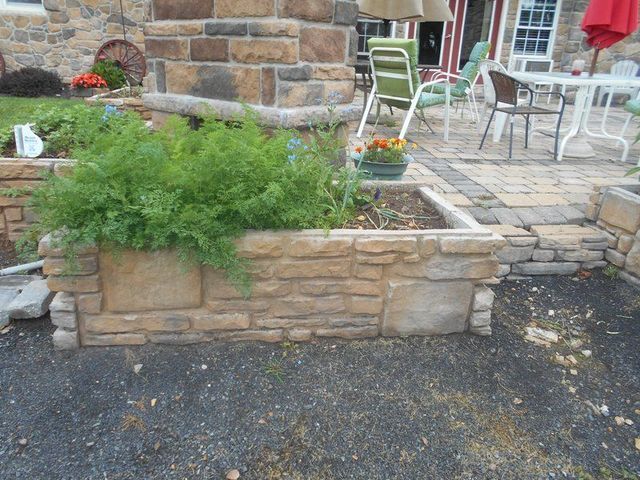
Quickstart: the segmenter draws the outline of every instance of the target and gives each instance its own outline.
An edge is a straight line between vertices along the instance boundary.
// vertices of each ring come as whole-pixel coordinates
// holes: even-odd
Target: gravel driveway
[[[49,319],[19,323],[0,336],[0,459],[3,479],[221,479],[229,469],[239,469],[242,479],[453,479],[636,478],[640,470],[640,452],[633,443],[640,435],[640,295],[622,282],[598,274],[584,280],[557,277],[506,283],[498,287],[494,333],[489,339],[464,334],[437,338],[383,339],[353,342],[322,341],[315,344],[204,344],[199,346],[85,349],[77,353],[56,353],[51,348]],[[523,329],[532,320],[584,345],[575,347],[576,366],[569,368],[551,362],[555,353],[572,353],[564,341],[547,348],[523,340]],[[590,359],[580,351],[591,350]]]

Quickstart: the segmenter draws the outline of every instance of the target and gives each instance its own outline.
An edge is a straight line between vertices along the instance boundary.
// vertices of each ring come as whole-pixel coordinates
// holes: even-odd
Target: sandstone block
[[[494,292],[489,288],[483,285],[479,286],[475,286],[474,290],[473,311],[482,311],[489,310],[492,308],[495,297]]]
[[[189,60],[189,45],[187,39],[170,38],[172,39],[163,39],[147,38],[145,41],[145,54],[150,58],[160,58],[174,60]]]
[[[276,98],[276,77],[275,68],[271,67],[263,67],[262,70],[261,97],[261,101],[263,105],[272,106],[275,104]]]
[[[63,257],[66,253],[60,248],[58,236],[48,234],[40,240],[38,248],[38,254],[42,257]],[[97,246],[93,245],[87,245],[83,246],[76,246],[78,255],[94,254],[98,252]]]
[[[259,328],[267,328],[288,329],[300,327],[308,328],[325,326],[328,321],[324,318],[265,318],[256,320],[256,326]]]
[[[417,247],[417,242],[416,238],[408,237],[397,237],[399,238],[378,239],[374,238],[370,239],[357,239],[355,243],[356,251],[367,253],[391,253],[395,252],[406,253],[412,253],[416,251]]]
[[[615,250],[611,249],[606,249],[605,256],[606,260],[615,265],[621,268],[624,267],[627,257],[623,254],[620,253]]]
[[[231,36],[242,36],[248,34],[248,24],[245,22],[231,22],[227,21],[221,22],[209,22],[205,23],[204,30],[205,34],[214,36],[218,35]]]
[[[475,238],[469,237],[444,237],[440,239],[440,251],[443,253],[468,253],[472,254],[477,253],[492,253],[503,248],[506,244],[506,242],[503,238],[493,237],[484,238],[482,237]]]
[[[470,318],[469,322],[471,328],[482,327],[489,326],[491,322],[491,313],[490,309],[485,311],[476,311],[472,312]]]
[[[324,295],[342,293],[358,295],[382,295],[383,289],[379,282],[372,282],[353,280],[348,280],[344,282],[340,281],[323,281],[303,282],[299,284],[300,293],[315,295]]]
[[[315,298],[311,298],[305,297],[297,298],[277,299],[272,302],[270,310],[270,314],[276,317],[305,316],[320,314],[340,313],[346,310],[343,296],[335,296],[331,296]]]
[[[436,253],[437,249],[437,240],[434,238],[423,238],[425,237],[419,239],[418,251],[419,255],[423,258],[427,258]]]
[[[101,253],[99,261],[101,268],[100,274],[103,280],[104,290],[103,289],[105,310],[113,312],[129,312],[149,310],[162,310],[200,307],[201,301],[201,271],[199,267],[181,264],[175,251],[169,250],[151,252],[124,251],[115,259],[111,253]]]
[[[381,254],[377,255],[373,254],[368,255],[364,254],[360,254],[356,255],[356,261],[358,264],[377,265],[386,265],[395,263],[399,262],[400,258],[398,254],[393,253],[391,254]]]
[[[53,298],[49,307],[51,312],[76,312],[76,307],[75,298],[73,294],[65,292],[58,292]]]
[[[316,337],[334,337],[346,339],[358,339],[375,337],[379,335],[378,327],[372,326],[368,326],[364,327],[356,327],[334,328],[326,328],[316,330]]]
[[[534,245],[527,246],[521,247],[516,247],[508,245],[501,250],[496,253],[496,255],[500,263],[506,264],[510,264],[523,262],[531,260],[532,256],[534,252]]]
[[[358,264],[354,266],[354,274],[357,278],[373,280],[378,280],[382,278],[383,268],[381,265],[372,265]]]
[[[622,234],[619,238],[617,248],[617,250],[624,254],[629,253],[633,246],[635,240],[634,236],[626,234]]]
[[[299,38],[300,46],[300,61],[316,63],[341,63],[345,61],[347,40],[345,31],[341,29],[336,29],[312,27],[305,27],[301,29]]]
[[[318,105],[322,101],[324,89],[322,84],[307,82],[287,82],[281,81],[278,85],[278,104],[280,107],[287,108],[302,106]]]
[[[236,61],[242,63],[266,63],[293,64],[298,61],[298,49],[297,42],[288,40],[260,40],[252,39],[250,40],[232,40],[230,46],[231,58]]]
[[[48,257],[44,259],[43,273],[46,275],[71,275],[75,276],[90,275],[96,273],[98,269],[97,257],[94,254],[89,256],[80,256],[75,259],[75,261],[69,262],[65,258],[55,257]]]
[[[371,296],[353,296],[350,298],[349,311],[354,314],[375,315],[380,313],[384,306],[382,298]]]
[[[289,340],[296,342],[309,341],[312,337],[312,332],[307,329],[296,328],[287,330],[287,336]]]
[[[506,276],[510,274],[511,272],[511,265],[508,265],[500,264],[498,272],[496,273],[496,277],[501,278]]]
[[[250,318],[249,314],[243,313],[214,314],[212,313],[196,313],[190,315],[192,328],[196,330],[210,331],[219,330],[238,330],[250,328]]]
[[[303,66],[283,67],[278,67],[278,77],[280,80],[291,81],[305,81],[310,80],[312,76],[313,68],[309,65],[301,65]]]
[[[499,266],[498,260],[492,255],[436,255],[425,262],[412,264],[393,265],[392,272],[400,276],[407,277],[417,277],[428,278],[431,280],[464,279],[480,279],[493,277],[497,273]]]
[[[147,313],[138,315],[134,314],[122,315],[107,314],[103,315],[83,315],[82,320],[87,331],[94,333],[124,333],[145,331],[159,331],[172,332],[186,330],[189,328],[189,317],[185,314],[166,312],[168,313]]]
[[[253,36],[278,36],[297,37],[299,33],[299,24],[292,22],[282,21],[264,21],[252,22],[248,24],[249,34]]]
[[[22,207],[6,207],[3,209],[4,215],[4,219],[8,222],[17,222],[22,220]]]
[[[312,78],[320,80],[351,80],[354,78],[355,72],[353,67],[339,66],[314,66],[312,70]]]
[[[146,336],[142,334],[124,333],[126,334],[104,334],[100,335],[88,334],[83,337],[83,346],[125,346],[142,345],[146,343]]]
[[[206,308],[213,313],[233,313],[256,312],[265,312],[269,307],[269,302],[264,300],[253,299],[251,300],[210,300],[206,301]]]
[[[96,292],[100,290],[100,278],[96,275],[90,275],[88,276],[50,276],[47,280],[47,284],[49,289],[54,292],[76,292],[80,293],[85,292]]]
[[[78,294],[77,299],[78,311],[82,313],[97,314],[101,312],[102,308],[102,293],[88,293],[86,294]]]
[[[598,217],[611,225],[619,227],[629,232],[636,232],[640,227],[640,196],[619,188],[611,188],[605,193],[601,209]]]
[[[634,245],[628,254],[626,258],[625,269],[637,276],[640,276],[640,241],[636,241]]]
[[[276,273],[279,278],[287,279],[294,278],[334,277],[345,278],[350,276],[350,262],[343,260],[332,260],[324,259],[322,260],[316,260],[289,262],[282,263],[276,266]]]
[[[470,327],[470,333],[480,336],[489,336],[492,334],[492,330],[490,326],[482,326],[478,327]]]
[[[604,252],[600,250],[590,250],[582,249],[578,250],[558,251],[556,255],[558,260],[583,262],[596,261],[600,260],[604,258]]]
[[[76,312],[72,311],[51,311],[50,316],[52,324],[64,329],[69,330],[77,330],[78,326],[77,317]]]
[[[532,256],[532,260],[538,262],[550,262],[554,260],[555,256],[555,251],[551,250],[535,249]]]
[[[333,0],[279,0],[279,18],[295,18],[312,21],[321,22],[333,22],[334,4]]]
[[[56,350],[74,350],[79,348],[79,337],[77,331],[73,331],[57,328],[53,335],[53,345]]]
[[[350,254],[352,242],[352,239],[348,238],[341,239],[323,238],[304,238],[292,240],[288,250],[288,255],[294,257],[324,257],[345,256]]]
[[[189,345],[202,342],[207,340],[206,335],[202,333],[190,332],[184,333],[154,333],[148,334],[148,340],[152,343],[170,345]]]
[[[619,273],[619,277],[633,287],[637,289],[640,289],[640,278],[637,277],[625,271],[620,271]]]
[[[583,262],[581,268],[585,270],[591,270],[599,268],[605,268],[608,264],[609,263],[605,260],[599,260],[601,261]]]
[[[518,237],[510,237],[507,239],[509,244],[514,247],[535,246],[538,242],[538,238],[534,236],[520,236]]]
[[[273,0],[215,0],[215,7],[216,17],[220,18],[229,17],[262,17],[275,15],[275,4]]]
[[[377,316],[367,316],[365,317],[353,317],[333,319],[329,320],[329,325],[332,327],[339,327],[360,326],[377,325],[379,320]]]
[[[214,13],[213,8],[214,4],[214,0],[193,1],[191,0],[153,0],[153,16],[155,20],[195,19],[206,18],[213,17]]]
[[[358,4],[353,1],[343,1],[337,0],[335,6],[334,23],[338,24],[349,25],[356,25],[357,23],[359,11]]]
[[[228,341],[259,341],[271,343],[275,343],[283,341],[284,337],[284,333],[283,330],[245,330],[238,332],[232,332],[220,334],[216,334],[216,338]]]
[[[568,275],[576,273],[580,267],[580,263],[566,262],[529,262],[512,265],[512,273],[523,275]]]
[[[23,180],[32,179],[37,180],[42,179],[45,172],[52,172],[52,163],[47,161],[33,160],[0,160],[0,180],[4,180],[19,179]]]
[[[394,280],[389,282],[388,295],[382,325],[382,334],[386,336],[427,335],[436,335],[464,331],[472,302],[473,288],[471,282],[436,282],[416,280]]]
[[[236,247],[238,251],[238,255],[243,257],[252,259],[257,258],[275,258],[283,256],[285,242],[289,240],[282,235],[271,235],[265,234],[263,235],[248,235],[241,238],[236,241]]]
[[[229,40],[221,38],[194,38],[190,40],[190,58],[194,61],[216,61],[225,62],[229,60]]]

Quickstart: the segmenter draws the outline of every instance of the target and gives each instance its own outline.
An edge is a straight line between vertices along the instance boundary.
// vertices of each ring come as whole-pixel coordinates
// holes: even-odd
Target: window
[[[554,29],[558,7],[558,0],[522,0],[518,24],[515,34],[514,45],[513,49],[515,55],[539,56],[549,56],[552,42],[552,33]]]
[[[356,28],[359,34],[358,49],[358,56],[368,56],[368,51],[367,42],[369,38],[378,37],[384,37],[384,23],[380,20],[364,19],[360,19]]]
[[[19,11],[44,11],[43,4],[43,0],[0,0],[0,10]]]

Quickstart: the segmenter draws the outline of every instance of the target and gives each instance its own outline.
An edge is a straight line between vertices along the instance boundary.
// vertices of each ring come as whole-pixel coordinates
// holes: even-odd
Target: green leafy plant
[[[111,60],[102,60],[93,65],[90,72],[98,75],[105,80],[110,90],[114,90],[122,88],[127,84],[126,77],[123,70],[119,67],[117,63]]]
[[[150,131],[140,119],[114,115],[105,122],[107,130],[78,142],[73,156],[79,161],[69,176],[49,178],[43,187],[33,192],[33,205],[39,216],[38,232],[60,231],[59,242],[72,260],[78,245],[97,243],[103,248],[117,251],[121,249],[154,250],[175,247],[184,262],[195,262],[226,271],[229,279],[247,296],[250,291],[250,280],[246,269],[247,261],[237,256],[234,241],[247,229],[277,229],[328,228],[340,225],[353,203],[354,181],[343,171],[334,176],[335,171],[320,151],[303,144],[296,132],[278,130],[268,135],[260,128],[251,113],[236,122],[226,123],[207,118],[196,132],[190,129],[187,120],[173,116],[159,132]],[[336,199],[340,199],[340,209],[335,209]]]
[[[62,90],[63,86],[60,76],[55,72],[48,71],[37,67],[27,67],[19,70],[7,73],[0,78],[0,94],[12,95],[19,97],[28,97],[51,96],[59,94]]]
[[[617,278],[619,274],[619,269],[616,265],[610,264],[603,269],[603,271],[604,275],[613,280]]]

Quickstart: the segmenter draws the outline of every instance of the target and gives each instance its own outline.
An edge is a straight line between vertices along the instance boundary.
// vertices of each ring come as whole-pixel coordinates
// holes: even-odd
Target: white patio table
[[[629,143],[621,136],[611,134],[606,131],[607,118],[611,102],[612,96],[608,96],[607,102],[600,125],[600,132],[594,132],[589,129],[588,121],[594,96],[599,87],[640,87],[640,77],[624,77],[607,74],[596,74],[591,77],[586,73],[576,76],[562,72],[510,72],[509,74],[521,82],[530,84],[551,82],[556,85],[577,88],[573,114],[569,128],[562,132],[563,136],[560,142],[558,156],[558,161],[562,160],[563,156],[577,158],[587,158],[595,156],[595,152],[589,143],[586,137],[611,139],[620,142],[624,148],[622,160],[626,159],[629,149]]]

